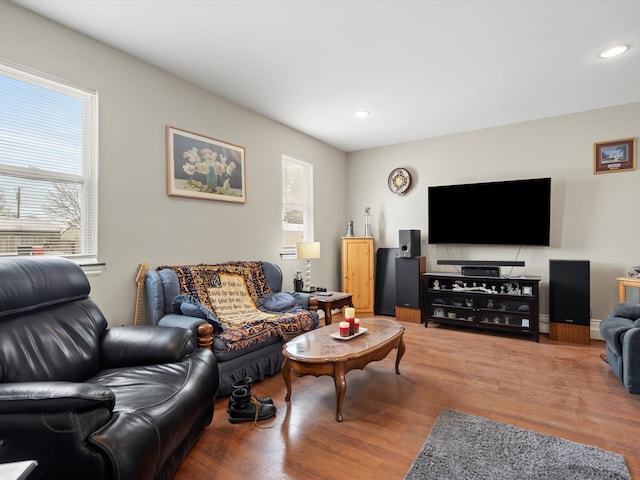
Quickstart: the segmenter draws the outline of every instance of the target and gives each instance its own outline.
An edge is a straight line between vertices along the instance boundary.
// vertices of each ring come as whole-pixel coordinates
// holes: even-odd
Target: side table
[[[619,302],[626,302],[626,287],[631,287],[640,288],[640,278],[630,277],[620,277],[617,278],[619,289]]]
[[[332,309],[340,309],[346,306],[353,306],[351,293],[339,292],[327,292],[331,295],[317,295],[311,298],[317,301],[317,309],[324,311],[325,325],[330,325],[332,322]]]

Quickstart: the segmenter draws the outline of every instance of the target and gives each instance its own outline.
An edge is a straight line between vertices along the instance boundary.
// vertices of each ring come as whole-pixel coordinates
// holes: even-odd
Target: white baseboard
[[[592,339],[603,340],[604,342],[604,338],[601,336],[599,327],[601,322],[601,319],[591,319],[590,324],[590,338]]]
[[[540,314],[539,317],[539,333],[544,333],[548,334],[549,332],[549,316],[547,315]]]

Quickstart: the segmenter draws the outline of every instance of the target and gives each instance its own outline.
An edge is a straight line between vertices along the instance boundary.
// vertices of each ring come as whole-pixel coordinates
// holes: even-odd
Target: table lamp
[[[305,292],[311,290],[310,271],[310,260],[320,258],[320,242],[300,242],[296,244],[296,248],[297,258],[306,260],[306,273],[304,287]]]

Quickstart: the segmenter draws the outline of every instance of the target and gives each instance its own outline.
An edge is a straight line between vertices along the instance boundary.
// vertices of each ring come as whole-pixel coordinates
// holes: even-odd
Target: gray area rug
[[[428,437],[404,480],[458,480],[469,479],[506,480],[527,479],[580,480],[631,479],[623,457],[611,452],[487,419],[446,409],[440,412]]]

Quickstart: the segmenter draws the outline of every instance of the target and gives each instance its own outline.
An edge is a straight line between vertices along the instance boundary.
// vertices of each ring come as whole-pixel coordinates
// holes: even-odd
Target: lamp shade
[[[320,258],[320,242],[301,242],[296,244],[296,251],[298,259],[315,259]]]

